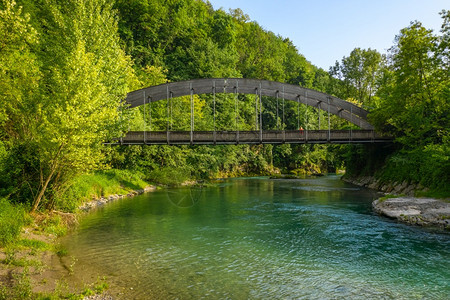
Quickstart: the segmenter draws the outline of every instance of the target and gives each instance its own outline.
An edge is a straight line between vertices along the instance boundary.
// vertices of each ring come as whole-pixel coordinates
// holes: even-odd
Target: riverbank
[[[132,191],[126,194],[114,194],[106,196],[101,197],[97,199],[94,199],[91,201],[83,203],[82,205],[77,208],[80,210],[86,212],[92,209],[100,207],[110,202],[120,199],[131,197],[156,190],[156,186],[151,186],[145,187],[145,188]]]
[[[428,190],[419,184],[410,184],[406,181],[400,183],[398,182],[383,183],[372,176],[350,177],[345,176],[341,179],[346,182],[376,190],[384,193],[387,195],[376,200],[372,204],[374,211],[381,215],[398,220],[403,223],[414,225],[441,228],[439,229],[450,230],[450,204],[447,200],[442,200],[426,197],[415,197],[419,195],[427,194]]]
[[[411,184],[406,181],[400,182],[383,182],[377,179],[373,176],[365,176],[351,177],[344,175],[342,178],[343,181],[375,190],[377,190],[383,193],[395,195],[405,195],[409,197],[417,196],[417,194],[425,193],[429,190],[419,184]]]
[[[77,259],[68,255],[66,250],[60,247],[58,243],[58,238],[66,234],[67,230],[74,228],[78,223],[79,213],[67,213],[55,211],[44,214],[36,214],[32,216],[29,224],[24,227],[14,243],[0,249],[0,299],[83,299],[114,299],[105,291],[108,287],[107,280],[99,278],[84,278],[83,274],[74,274],[74,269]],[[86,212],[122,198],[131,197],[156,190],[156,186],[148,186],[142,189],[130,191],[126,194],[115,194],[102,197],[83,203],[79,208],[78,212]]]

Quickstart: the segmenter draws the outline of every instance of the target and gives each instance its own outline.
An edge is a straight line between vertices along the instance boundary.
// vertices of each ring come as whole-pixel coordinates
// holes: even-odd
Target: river
[[[132,198],[119,200],[86,215],[77,229],[61,241],[72,259],[75,273],[82,273],[86,281],[94,281],[99,276],[106,276],[111,287],[110,292],[120,299],[448,299],[450,292],[450,234],[400,224],[372,213],[371,203],[378,195],[372,191],[342,182],[337,175],[311,179],[294,179],[243,178],[220,181],[211,187],[164,189]]]

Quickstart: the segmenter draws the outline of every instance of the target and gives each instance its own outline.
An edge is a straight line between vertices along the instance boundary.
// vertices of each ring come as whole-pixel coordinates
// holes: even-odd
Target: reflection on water
[[[373,192],[343,183],[336,175],[315,179],[286,180],[262,178],[225,180],[213,187],[161,190],[131,199],[123,199],[88,215],[74,234],[64,240],[70,254],[78,259],[76,266],[94,278],[98,275],[107,275],[115,292],[125,299],[312,299],[348,299],[406,299],[417,298],[446,299],[450,292],[450,235],[399,224],[373,214],[370,203],[376,196]]]
[[[197,204],[204,196],[203,191],[203,187],[199,187],[195,186],[196,187],[192,187],[185,189],[166,189],[165,191],[167,200],[173,205],[180,208],[188,208],[193,206]]]

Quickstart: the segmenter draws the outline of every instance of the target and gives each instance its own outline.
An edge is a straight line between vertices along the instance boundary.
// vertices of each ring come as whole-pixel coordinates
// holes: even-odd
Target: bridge
[[[342,144],[351,143],[364,143],[391,142],[392,138],[378,134],[367,120],[368,111],[352,103],[324,93],[294,85],[264,80],[237,78],[215,78],[211,79],[200,79],[168,83],[145,88],[128,93],[126,100],[130,109],[144,104],[144,119],[146,114],[151,121],[151,103],[159,101],[167,101],[167,131],[156,131],[148,130],[127,132],[125,136],[110,143],[114,145],[159,144],[180,145],[187,144],[191,145],[200,144],[239,144],[332,143]],[[324,130],[310,129],[305,121],[305,128],[300,128],[300,117],[298,113],[298,130],[292,130],[280,129],[278,100],[283,100],[283,124],[284,122],[284,100],[296,102],[298,107],[303,104],[318,111],[323,110],[328,117],[328,128]],[[216,130],[216,97],[218,93],[234,94],[236,102],[235,108],[236,122],[236,128],[230,131]],[[193,95],[211,94],[213,98],[214,129],[209,131],[195,131],[194,104]],[[172,131],[169,122],[170,107],[173,98],[190,96],[190,131]],[[255,129],[250,131],[238,131],[238,94],[250,94],[255,96]],[[277,98],[277,130],[263,130],[262,105],[262,96]],[[357,126],[362,129],[336,130],[330,129],[330,115],[335,115]],[[318,116],[320,129],[320,113]],[[146,112],[146,105],[150,107]]]

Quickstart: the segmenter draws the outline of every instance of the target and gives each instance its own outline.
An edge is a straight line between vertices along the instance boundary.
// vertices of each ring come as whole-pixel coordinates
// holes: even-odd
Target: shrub
[[[158,169],[152,171],[149,175],[149,177],[152,182],[156,182],[165,185],[174,186],[179,185],[184,182],[190,179],[190,172],[181,168],[168,167],[164,168]]]
[[[0,198],[0,246],[4,247],[14,242],[17,238],[20,233],[21,229],[25,224],[27,215],[25,209],[21,206],[15,206],[11,204],[8,200],[4,198]]]

